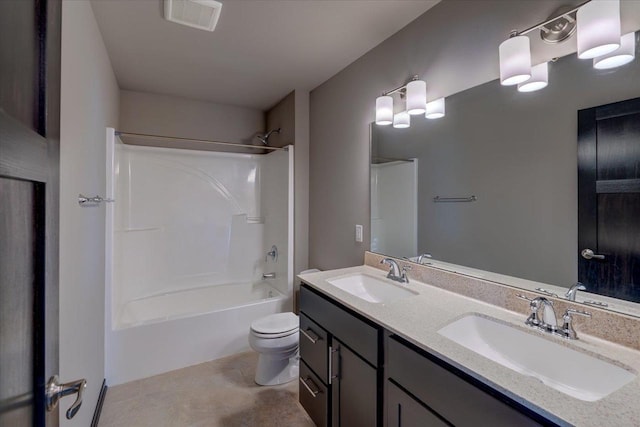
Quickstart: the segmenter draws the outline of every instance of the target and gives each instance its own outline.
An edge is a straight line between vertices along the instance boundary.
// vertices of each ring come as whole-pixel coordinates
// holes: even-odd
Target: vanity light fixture
[[[555,10],[547,20],[521,31],[513,30],[508,39],[499,45],[500,79],[502,85],[517,85],[518,91],[525,92],[540,90],[548,85],[548,62],[531,67],[530,41],[527,34],[539,29],[541,40],[551,44],[563,42],[577,32],[578,57],[582,59],[593,59],[593,66],[598,69],[614,68],[632,61],[635,57],[635,33],[627,34],[621,37],[620,0],[588,0],[574,7],[563,6]]]
[[[375,123],[382,126],[392,124],[394,128],[406,128],[410,127],[411,115],[416,115],[425,114],[426,118],[433,119],[443,117],[445,113],[445,98],[439,98],[431,102],[427,102],[427,96],[426,83],[415,74],[410,81],[403,85],[386,92],[376,99],[376,104]],[[393,95],[399,94],[400,98],[405,100],[405,109],[401,112],[394,114]]]
[[[619,0],[592,0],[578,9],[577,14],[577,35],[578,57],[581,59],[589,59],[608,54],[617,49],[620,45],[621,32],[620,13],[620,4]]]
[[[594,68],[599,69],[608,69],[618,67],[630,63],[635,59],[636,37],[635,33],[633,32],[621,36],[620,47],[614,51],[608,54],[594,58],[593,63]]]
[[[526,81],[522,83],[518,84],[517,89],[520,92],[531,92],[539,90],[545,88],[548,84],[548,64],[549,63],[546,62],[536,65],[531,68],[531,78]]]
[[[396,128],[400,129],[409,128],[410,126],[410,117],[411,117],[407,111],[403,111],[398,113],[394,115],[393,123],[393,127]]]
[[[426,104],[426,112],[425,117],[428,119],[436,119],[441,118],[445,116],[445,99],[446,98],[442,97],[435,100],[431,101]]]

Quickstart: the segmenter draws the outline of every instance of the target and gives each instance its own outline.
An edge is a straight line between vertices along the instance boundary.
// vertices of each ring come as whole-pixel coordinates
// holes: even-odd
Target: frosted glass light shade
[[[425,114],[426,96],[426,82],[419,80],[415,80],[408,83],[406,87],[406,100],[407,112],[411,115]]]
[[[531,77],[531,65],[530,42],[529,38],[525,36],[516,36],[508,39],[501,43],[499,47],[500,69],[500,77],[502,85],[513,85],[524,82]]]
[[[375,123],[378,125],[389,125],[393,123],[393,98],[390,96],[381,96],[376,99],[376,114]]]
[[[410,126],[410,116],[407,111],[403,111],[394,115],[393,122],[393,127],[396,128],[409,128]]]
[[[617,49],[620,45],[621,32],[620,15],[620,5],[619,0],[593,0],[580,8],[577,13],[577,35],[578,57],[582,59],[589,59],[608,54]]]
[[[599,69],[608,69],[618,67],[626,64],[634,60],[635,56],[635,33],[631,32],[621,37],[621,43],[618,49],[608,54],[594,58],[593,63],[594,68]]]
[[[431,101],[426,104],[426,112],[425,117],[428,119],[435,119],[440,118],[445,116],[445,98],[438,98],[437,100]]]
[[[517,88],[519,92],[531,92],[536,91],[542,89],[548,85],[548,64],[549,63],[546,62],[533,66],[531,70],[531,78],[523,83],[518,84]]]

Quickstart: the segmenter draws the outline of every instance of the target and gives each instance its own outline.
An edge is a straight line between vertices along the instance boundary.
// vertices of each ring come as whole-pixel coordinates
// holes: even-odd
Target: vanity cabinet
[[[469,379],[461,378],[453,367],[396,336],[392,335],[386,338],[387,346],[387,361],[386,366],[387,388],[386,413],[388,426],[408,427],[429,425],[438,426],[452,425],[461,427],[483,425],[498,427],[556,425],[542,419],[535,420],[527,414],[527,409],[523,407],[517,408],[518,404],[486,386],[474,385]],[[425,424],[422,417],[432,420]],[[533,417],[540,419],[539,415],[531,413]]]
[[[300,293],[300,402],[318,426],[329,426],[368,427],[381,426],[382,414],[382,390],[379,379],[382,378],[381,359],[382,329],[376,325],[303,284]]]
[[[424,427],[465,426],[519,427],[557,425],[518,402],[435,356],[363,317],[306,284],[302,284],[300,294],[300,402],[318,427]]]

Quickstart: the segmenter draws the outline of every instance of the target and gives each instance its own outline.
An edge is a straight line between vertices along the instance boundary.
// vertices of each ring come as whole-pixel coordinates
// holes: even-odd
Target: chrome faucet
[[[426,258],[432,259],[432,255],[428,253],[423,253],[418,256],[417,261],[418,264],[422,264],[422,263],[425,257]]]
[[[412,268],[409,266],[404,266],[400,270],[399,264],[393,259],[389,258],[385,258],[381,260],[380,264],[388,264],[390,267],[389,273],[387,274],[387,278],[400,283],[409,283],[409,279],[407,276],[406,272]]]
[[[578,282],[571,286],[565,295],[566,298],[571,301],[575,301],[576,299],[577,291],[580,290],[584,291],[587,288],[580,282]]]
[[[562,327],[558,330],[557,319],[553,306],[553,302],[543,297],[529,298],[523,295],[517,294],[518,298],[529,301],[531,312],[525,323],[529,326],[534,327],[543,331],[569,339],[577,339],[577,335],[572,323],[573,320],[572,315],[579,315],[590,318],[591,314],[587,312],[568,308],[562,317],[563,321]]]
[[[274,272],[272,273],[264,273],[262,274],[262,278],[263,280],[268,279],[275,279],[276,277],[276,273]]]

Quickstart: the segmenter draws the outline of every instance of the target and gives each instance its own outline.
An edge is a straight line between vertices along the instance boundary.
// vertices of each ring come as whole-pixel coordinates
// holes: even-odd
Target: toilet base
[[[255,381],[257,385],[270,386],[284,384],[296,379],[299,375],[299,357],[297,352],[289,357],[285,357],[281,354],[272,355],[260,353],[256,370]]]

